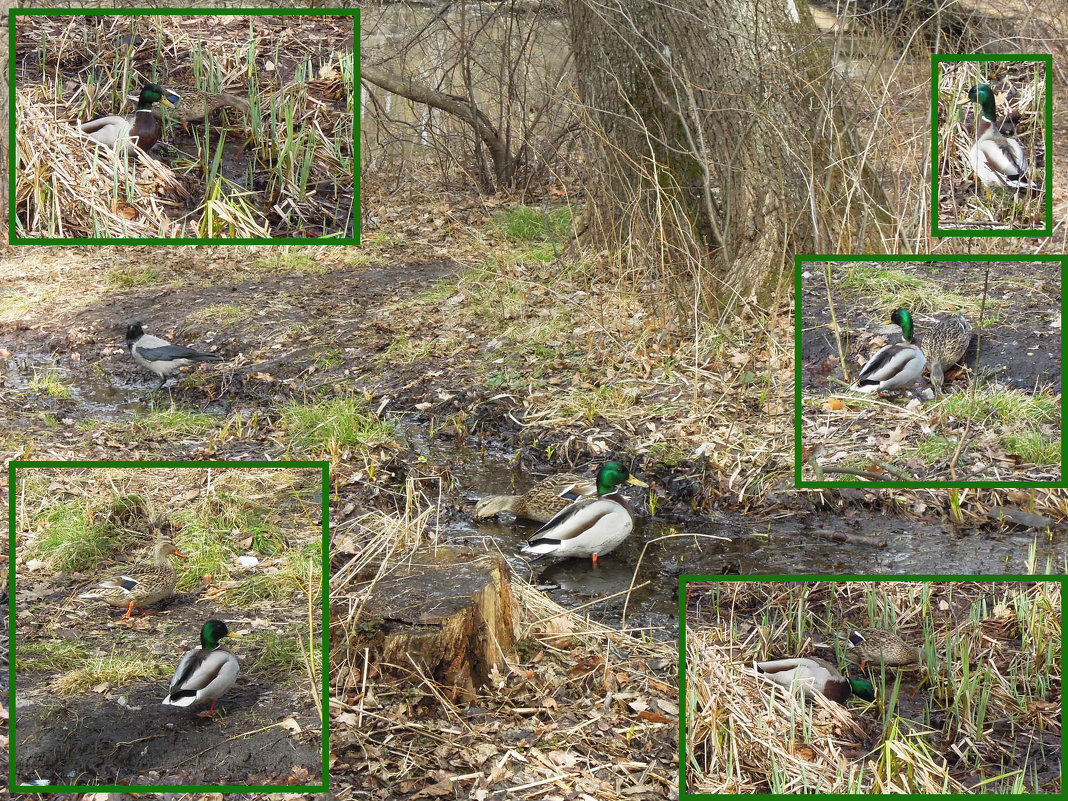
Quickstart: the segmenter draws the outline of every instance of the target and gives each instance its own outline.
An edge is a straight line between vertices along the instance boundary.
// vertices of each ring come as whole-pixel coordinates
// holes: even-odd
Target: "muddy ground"
[[[171,676],[149,683],[99,685],[81,693],[62,695],[51,685],[63,672],[19,670],[17,674],[16,767],[20,784],[42,779],[53,785],[316,785],[322,773],[321,725],[304,676],[272,676],[254,668],[258,654],[236,637],[222,643],[242,664],[237,684],[221,699],[213,719],[195,717],[201,706],[190,709],[161,706]],[[199,628],[209,617],[220,617],[237,633],[270,630],[298,635],[307,624],[299,609],[276,609],[270,621],[256,615],[227,613],[192,593],[179,594],[126,624],[120,621],[122,611],[75,598],[90,583],[88,575],[76,574],[52,577],[19,576],[17,647],[49,639],[77,640],[95,656],[143,654],[161,657],[172,669],[187,649],[198,646]]]

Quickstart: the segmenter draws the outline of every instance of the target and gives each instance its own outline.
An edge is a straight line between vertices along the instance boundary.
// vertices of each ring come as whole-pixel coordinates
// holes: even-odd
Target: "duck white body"
[[[866,393],[890,391],[907,387],[922,375],[927,360],[922,350],[912,343],[893,343],[879,349],[863,367],[852,389]]]
[[[168,695],[162,702],[164,705],[183,706],[190,706],[198,702],[218,699],[234,685],[239,671],[238,659],[230,652],[220,649],[207,652],[195,648],[186,653],[172,678]]]
[[[521,549],[523,553],[583,558],[606,554],[620,545],[629,535],[633,529],[633,516],[626,501],[621,495],[613,494],[577,501],[560,512],[544,526]]]

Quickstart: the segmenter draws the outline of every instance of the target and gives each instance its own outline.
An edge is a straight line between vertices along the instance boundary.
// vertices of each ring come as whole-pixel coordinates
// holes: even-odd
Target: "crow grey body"
[[[162,389],[168,379],[182,368],[200,361],[223,361],[223,357],[217,354],[200,352],[184,346],[174,345],[161,338],[145,334],[140,323],[129,324],[126,336],[126,345],[135,361],[162,379],[156,390]]]

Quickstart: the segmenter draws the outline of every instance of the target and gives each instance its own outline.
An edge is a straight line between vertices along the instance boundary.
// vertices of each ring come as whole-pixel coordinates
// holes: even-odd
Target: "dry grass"
[[[701,793],[958,793],[1026,788],[1032,792],[1048,792],[1059,783],[1060,587],[1057,583],[742,582],[688,584],[686,706],[688,790]],[[873,705],[854,700],[843,706],[818,696],[809,702],[755,677],[752,661],[811,655],[833,658],[833,650],[814,648],[814,643],[834,642],[834,634],[867,625],[891,629],[920,650],[919,668],[873,674],[879,696]],[[980,780],[998,776],[992,787]]]
[[[354,75],[350,17],[260,17],[184,15],[180,16],[20,17],[16,20],[17,232],[20,237],[256,238],[354,235]],[[252,103],[248,115],[232,108],[192,124],[188,137],[168,122],[153,155],[119,159],[79,133],[73,122],[128,112],[130,96],[150,82],[211,92],[226,91]]]

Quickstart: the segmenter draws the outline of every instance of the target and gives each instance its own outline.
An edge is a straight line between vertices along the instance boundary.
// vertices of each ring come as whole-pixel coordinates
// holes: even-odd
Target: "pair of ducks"
[[[755,663],[757,673],[786,688],[799,687],[806,696],[818,693],[832,700],[843,704],[854,695],[867,701],[875,701],[875,686],[870,680],[845,677],[830,663],[817,657],[805,657],[759,662]],[[859,663],[862,670],[869,664],[890,667],[901,667],[917,664],[919,660],[918,651],[892,632],[876,628],[863,628],[852,631],[845,640],[851,660]]]
[[[156,144],[162,135],[162,125],[157,111],[152,108],[158,103],[171,110],[168,115],[183,125],[187,130],[188,123],[203,119],[218,109],[229,106],[238,108],[246,113],[250,110],[249,102],[237,96],[225,93],[211,93],[183,87],[180,92],[166,89],[155,83],[144,85],[137,97],[137,110],[131,115],[110,115],[79,124],[80,130],[99,144],[109,148],[128,151],[135,146],[146,152]]]
[[[864,365],[851,389],[867,393],[881,393],[904,389],[921,376],[925,368],[929,363],[932,384],[936,395],[940,393],[944,382],[945,372],[964,357],[971,339],[972,328],[963,315],[938,323],[924,335],[920,344],[916,344],[912,317],[907,309],[897,309],[892,312],[890,320],[902,329],[902,342],[889,344],[879,349]]]
[[[591,558],[595,566],[599,558],[618,547],[633,530],[633,509],[618,489],[624,483],[647,488],[646,483],[632,476],[625,465],[611,460],[600,467],[594,482],[576,475],[565,473],[548,477],[523,495],[493,496],[479,500],[473,515],[477,521],[509,510],[518,518],[530,519],[546,524],[534,534],[520,550],[525,553],[534,555],[536,559],[551,556],[562,558]]]
[[[225,636],[232,636],[224,622],[217,619],[210,619],[203,626],[200,633],[201,649],[190,649],[182,658],[171,680],[168,693],[161,704],[186,707],[205,701],[211,701],[210,709],[197,715],[208,716],[213,714],[218,699],[235,684],[239,670],[238,660],[233,654],[218,645]],[[80,594],[79,598],[89,600],[101,600],[113,606],[126,608],[126,613],[121,619],[130,620],[133,610],[156,603],[173,595],[177,582],[177,573],[168,556],[186,558],[169,539],[161,538],[153,545],[153,564],[131,568],[124,573],[102,578],[94,590]]]

